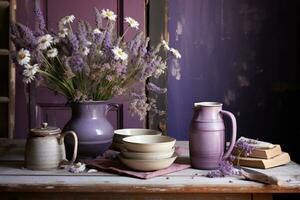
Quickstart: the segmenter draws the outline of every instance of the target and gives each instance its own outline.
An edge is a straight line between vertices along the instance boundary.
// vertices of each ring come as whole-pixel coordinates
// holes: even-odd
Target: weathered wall
[[[177,66],[181,73],[180,80],[176,80],[171,73],[177,71],[173,69],[169,70],[168,83],[168,133],[179,139],[187,139],[189,125],[192,115],[192,107],[194,102],[201,101],[219,101],[224,103],[224,109],[231,111],[235,114],[238,124],[238,135],[259,139],[281,144],[284,150],[289,152],[293,160],[300,162],[299,140],[300,130],[298,116],[300,112],[299,101],[300,103],[300,60],[299,56],[300,44],[300,16],[299,12],[300,6],[300,1],[267,0],[170,0],[169,5],[169,22],[170,44],[181,51],[183,57]],[[172,68],[176,67],[173,63]]]

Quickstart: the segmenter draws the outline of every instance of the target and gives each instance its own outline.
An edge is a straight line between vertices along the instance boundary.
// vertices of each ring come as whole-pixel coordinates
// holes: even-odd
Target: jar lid
[[[30,130],[30,135],[33,136],[38,136],[42,137],[44,136],[55,135],[61,133],[61,129],[57,127],[48,126],[48,123],[44,122],[43,124],[42,122],[42,127],[40,128],[34,128]]]

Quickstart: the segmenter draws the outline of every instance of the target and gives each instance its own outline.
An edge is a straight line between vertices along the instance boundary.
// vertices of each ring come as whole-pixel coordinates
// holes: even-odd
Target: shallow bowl
[[[159,135],[163,134],[159,131],[151,129],[132,128],[131,128],[127,128],[129,129],[118,129],[114,131],[113,141],[118,143],[122,143],[123,142],[122,139],[126,137],[132,136],[143,135]]]
[[[124,158],[124,157],[120,155],[118,156],[122,163],[126,165],[128,167],[134,170],[141,171],[153,171],[163,169],[168,167],[172,165],[176,158],[176,156],[173,156],[170,158],[161,159],[157,160],[140,160]]]
[[[147,153],[139,152],[132,152],[127,150],[123,148],[121,153],[124,158],[134,159],[139,160],[156,160],[168,158],[172,157],[173,153],[174,155],[175,148],[173,147],[170,151],[162,152],[151,152]]]
[[[174,147],[176,140],[173,138],[168,136],[148,135],[141,135],[137,136],[132,136],[124,138],[123,139],[123,143],[125,148],[130,151],[139,152],[161,152],[172,151],[170,150]]]

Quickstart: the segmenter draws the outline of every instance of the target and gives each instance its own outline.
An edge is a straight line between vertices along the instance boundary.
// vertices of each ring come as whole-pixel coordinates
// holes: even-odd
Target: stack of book
[[[236,164],[238,162],[240,166],[259,168],[265,169],[274,167],[286,164],[290,162],[291,160],[289,154],[281,150],[281,146],[277,144],[275,145],[268,143],[271,144],[267,147],[257,147],[249,156],[245,157],[237,157],[235,161]]]

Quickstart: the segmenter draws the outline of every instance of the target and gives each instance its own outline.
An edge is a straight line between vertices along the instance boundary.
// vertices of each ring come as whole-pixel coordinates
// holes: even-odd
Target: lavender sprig
[[[249,156],[255,149],[255,147],[254,147],[246,140],[241,139],[236,142],[235,147],[233,151],[235,155],[242,156]]]
[[[210,178],[221,177],[223,177],[235,175],[240,175],[240,170],[237,169],[233,167],[233,163],[237,158],[237,165],[239,165],[239,156],[243,155],[244,156],[249,156],[255,149],[255,147],[251,146],[251,143],[246,140],[241,139],[237,141],[232,152],[233,152],[234,155],[230,155],[228,159],[226,160],[221,160],[217,169],[212,171],[208,172],[206,176]]]
[[[35,9],[35,14],[36,20],[38,24],[38,31],[37,31],[39,35],[43,35],[44,33],[44,31],[46,27],[44,17],[39,6],[36,6]]]
[[[230,176],[235,174],[235,170],[233,166],[232,162],[231,162],[227,160],[224,160],[220,161],[220,162],[217,170],[210,171],[206,176],[210,178],[221,177]]]

